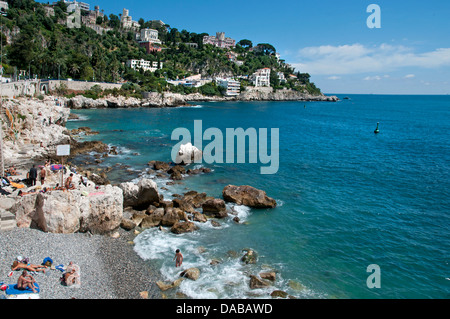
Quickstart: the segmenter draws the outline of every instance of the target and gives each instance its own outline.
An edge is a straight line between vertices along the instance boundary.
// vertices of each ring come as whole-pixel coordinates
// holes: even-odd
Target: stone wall
[[[85,81],[63,80],[43,80],[39,82],[41,91],[51,92],[61,86],[61,84],[66,85],[68,90],[79,91],[85,91],[91,89],[95,85],[99,85],[103,90],[108,89],[113,89],[115,88],[120,89],[123,84],[117,83],[91,82]]]
[[[39,80],[23,80],[21,81],[6,83],[2,83],[0,91],[1,91],[1,96],[7,97],[11,98],[19,96],[34,96],[38,92],[38,88]]]
[[[23,80],[9,83],[2,83],[1,88],[1,96],[12,98],[20,96],[34,96],[40,94],[52,93],[56,89],[62,85],[60,84],[66,85],[68,90],[79,91],[85,91],[91,89],[95,85],[99,85],[103,90],[108,89],[121,88],[122,84],[118,83],[89,82],[85,81],[60,80]]]

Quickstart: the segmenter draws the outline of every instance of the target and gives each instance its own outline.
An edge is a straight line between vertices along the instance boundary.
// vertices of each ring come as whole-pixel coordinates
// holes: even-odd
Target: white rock
[[[202,157],[202,153],[198,148],[189,143],[181,145],[180,144],[180,148],[177,154],[175,161],[176,164],[189,164],[195,161],[201,161]]]

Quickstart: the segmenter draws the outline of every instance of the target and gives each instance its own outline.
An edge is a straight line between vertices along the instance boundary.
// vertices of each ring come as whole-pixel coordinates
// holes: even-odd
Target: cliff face
[[[3,107],[9,111],[10,117],[6,118],[1,118],[6,121],[3,125],[4,139],[4,150],[5,162],[17,165],[32,158],[41,157],[47,154],[49,149],[56,148],[56,145],[69,143],[68,129],[64,128],[70,113],[70,109],[58,105],[54,98],[50,97],[46,97],[43,101],[32,99],[23,98],[5,101]]]

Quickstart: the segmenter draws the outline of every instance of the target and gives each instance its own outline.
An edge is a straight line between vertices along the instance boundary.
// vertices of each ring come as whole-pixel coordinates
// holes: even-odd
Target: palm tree
[[[79,64],[78,66],[75,62],[71,67],[71,69],[70,69],[72,74],[73,74],[74,77],[76,77],[76,76],[80,71],[80,69]]]

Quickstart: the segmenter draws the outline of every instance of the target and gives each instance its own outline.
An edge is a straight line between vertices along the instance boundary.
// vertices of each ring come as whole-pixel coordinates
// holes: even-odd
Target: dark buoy
[[[379,122],[377,122],[377,126],[375,130],[374,131],[375,134],[379,133]]]

